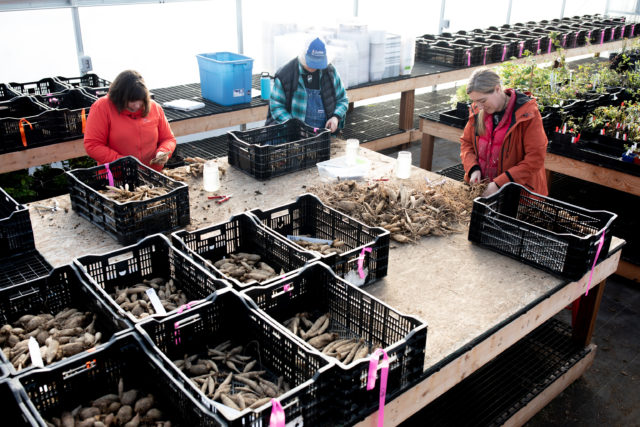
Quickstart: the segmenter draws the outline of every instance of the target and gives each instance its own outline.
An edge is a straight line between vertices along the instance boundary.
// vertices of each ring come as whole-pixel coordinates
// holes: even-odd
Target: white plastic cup
[[[203,169],[203,186],[205,191],[210,192],[214,192],[220,190],[220,184],[219,177],[218,164],[216,160],[210,160],[205,163]]]
[[[358,153],[359,147],[359,139],[347,139],[346,144],[346,160],[347,164],[351,165],[355,165]]]
[[[401,179],[406,179],[410,178],[412,161],[411,158],[411,152],[407,151],[400,151],[398,153],[396,171],[396,176]]]

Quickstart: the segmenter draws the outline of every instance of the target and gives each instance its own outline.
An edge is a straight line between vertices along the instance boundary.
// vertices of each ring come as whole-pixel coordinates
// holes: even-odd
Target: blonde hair
[[[493,92],[496,86],[501,86],[501,81],[499,75],[495,72],[487,68],[482,68],[474,71],[471,76],[467,84],[466,92],[469,94],[474,91],[480,93],[489,94]],[[484,120],[484,110],[480,110],[476,124],[477,133],[482,136],[486,132]]]

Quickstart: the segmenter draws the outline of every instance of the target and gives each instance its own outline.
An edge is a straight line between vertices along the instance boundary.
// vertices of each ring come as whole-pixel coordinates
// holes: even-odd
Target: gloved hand
[[[151,164],[158,164],[164,166],[168,160],[169,158],[169,152],[158,151],[158,152],[155,157],[155,158],[150,161]]]
[[[496,183],[492,181],[487,187],[484,192],[482,196],[484,197],[488,197],[492,195],[498,191],[500,189],[499,188]]]
[[[480,183],[481,181],[481,171],[477,169],[474,171],[473,171],[469,178],[469,182],[472,183]]]

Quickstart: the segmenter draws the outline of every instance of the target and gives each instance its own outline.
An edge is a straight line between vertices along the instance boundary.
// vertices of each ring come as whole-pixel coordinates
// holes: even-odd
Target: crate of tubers
[[[131,332],[111,341],[108,345],[93,352],[85,352],[55,366],[34,370],[19,376],[18,380],[23,387],[28,398],[26,403],[40,426],[106,425],[131,426],[209,426],[220,425],[222,421],[208,411],[187,393],[183,386],[151,356],[151,352],[140,340],[135,333]]]
[[[160,316],[198,303],[217,291],[229,287],[227,282],[215,277],[205,269],[172,245],[164,235],[158,234],[146,238],[133,245],[101,255],[89,255],[77,258],[74,262],[80,272],[103,299],[111,305],[118,316],[134,324],[150,316]]]
[[[606,211],[593,211],[533,193],[523,186],[515,183],[507,183],[496,193],[488,197],[481,197],[474,199],[468,238],[471,241],[528,264],[552,273],[574,280],[583,276],[593,265],[597,252],[601,251],[599,260],[606,258],[611,240],[611,226],[617,215]]]
[[[90,168],[72,170],[67,172],[70,197],[73,210],[106,232],[123,245],[131,244],[150,234],[168,232],[187,225],[190,221],[188,186],[184,183],[176,181],[144,165],[130,155],[105,165],[101,165]]]
[[[119,319],[110,305],[100,299],[84,282],[70,264],[55,269],[47,276],[5,289],[0,291],[0,344],[2,351],[0,357],[13,375],[33,367],[34,357],[30,351],[30,339],[35,340],[35,348],[39,348],[40,358],[44,366],[93,348],[107,342],[116,334],[131,327],[123,320]]]
[[[4,425],[15,427],[27,427],[37,425],[34,418],[25,402],[26,397],[24,391],[16,379],[7,379],[0,381],[0,401],[3,405],[3,416],[2,421]]]
[[[322,203],[318,197],[312,194],[304,194],[297,198],[295,202],[267,210],[256,209],[251,212],[269,229],[292,241],[303,249],[318,252],[322,261],[329,266],[338,275],[353,284],[360,285],[371,283],[385,276],[387,272],[389,253],[389,231],[379,227],[371,227]]]
[[[216,294],[199,306],[163,319],[151,319],[136,325],[136,329],[153,345],[165,369],[172,372],[193,397],[209,410],[224,418],[231,425],[269,425],[273,399],[278,400],[284,409],[286,423],[298,420],[311,425],[325,425],[329,423],[330,375],[333,365],[320,355],[318,351],[305,348],[282,331],[266,316],[250,306],[245,298],[232,288]]]
[[[323,263],[317,262],[307,266],[296,274],[266,286],[257,286],[242,292],[260,309],[266,313],[299,342],[307,348],[321,351],[326,358],[337,365],[332,382],[336,388],[332,393],[335,399],[333,403],[340,415],[340,423],[348,425],[377,409],[380,384],[378,380],[375,389],[367,391],[366,386],[370,355],[378,348],[384,349],[390,359],[387,388],[387,402],[416,383],[423,373],[427,332],[427,324],[417,318],[402,314],[369,294],[338,277]]]
[[[318,163],[330,159],[330,130],[314,128],[297,119],[291,119],[283,123],[242,131],[228,131],[228,163],[259,180],[264,180],[313,167]]]
[[[289,275],[306,264],[319,258],[318,254],[302,250],[297,246],[261,225],[253,215],[243,213],[232,217],[229,221],[194,231],[181,230],[172,234],[172,241],[175,246],[194,258],[199,263],[203,265],[217,277],[225,279],[237,289],[241,290],[254,285],[269,283],[285,275]]]

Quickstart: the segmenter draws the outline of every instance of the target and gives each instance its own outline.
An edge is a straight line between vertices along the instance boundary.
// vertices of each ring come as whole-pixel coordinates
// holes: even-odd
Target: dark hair
[[[150,95],[143,78],[137,71],[131,70],[125,70],[119,74],[111,84],[108,91],[108,96],[119,112],[123,111],[126,107],[128,102],[137,101],[143,101],[143,116],[148,116],[150,105]]]

